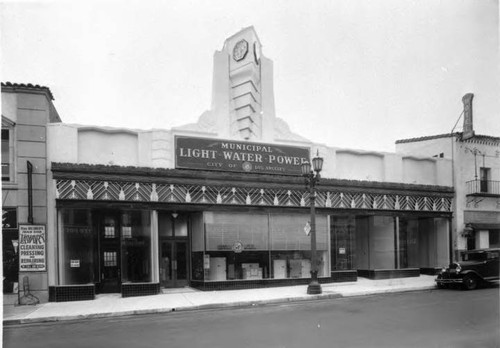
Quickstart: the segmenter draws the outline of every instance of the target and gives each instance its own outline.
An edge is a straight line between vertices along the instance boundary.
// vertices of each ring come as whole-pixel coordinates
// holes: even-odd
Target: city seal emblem
[[[244,249],[243,244],[241,242],[237,241],[238,242],[234,242],[234,244],[232,246],[232,250],[236,253],[241,253]]]
[[[251,163],[249,162],[243,162],[242,167],[244,171],[249,172],[253,169],[253,167]]]

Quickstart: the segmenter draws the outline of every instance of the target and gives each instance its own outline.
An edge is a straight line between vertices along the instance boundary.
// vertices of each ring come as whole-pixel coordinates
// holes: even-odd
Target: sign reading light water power
[[[227,140],[186,137],[175,136],[176,152],[176,168],[224,171],[261,173],[287,175],[301,175],[301,164],[305,161],[309,161],[309,157],[310,153],[309,148],[280,145],[233,141]]]

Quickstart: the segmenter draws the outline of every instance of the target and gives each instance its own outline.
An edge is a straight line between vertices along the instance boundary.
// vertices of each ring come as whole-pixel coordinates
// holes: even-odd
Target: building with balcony
[[[453,227],[453,244],[457,255],[464,250],[479,248],[500,247],[500,137],[475,134],[473,127],[473,94],[469,93],[464,96],[462,100],[464,106],[463,117],[463,132],[459,132],[409,139],[397,140],[396,145],[396,152],[409,155],[429,156],[452,159],[453,164],[453,178],[455,191]]]

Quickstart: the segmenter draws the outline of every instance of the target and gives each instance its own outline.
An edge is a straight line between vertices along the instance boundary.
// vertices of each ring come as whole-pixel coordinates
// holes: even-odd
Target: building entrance
[[[100,292],[103,293],[113,293],[120,292],[121,280],[120,255],[120,237],[118,225],[119,223],[119,218],[118,214],[105,214],[100,230],[100,246],[101,273]]]
[[[183,287],[188,285],[189,279],[189,254],[188,231],[188,216],[183,214],[162,212],[159,215],[159,223],[160,247],[159,254],[160,258],[159,262],[160,268],[160,283],[162,287],[168,288]]]
[[[161,286],[169,288],[176,287],[183,287],[188,285],[187,269],[188,261],[188,247],[187,240],[177,240],[173,239],[171,240],[162,240],[160,248],[161,248],[160,255]]]

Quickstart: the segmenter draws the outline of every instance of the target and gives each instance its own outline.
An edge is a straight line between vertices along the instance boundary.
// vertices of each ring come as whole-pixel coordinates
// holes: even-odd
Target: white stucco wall
[[[51,162],[70,163],[78,163],[78,126],[71,125],[69,124],[60,123],[56,124],[47,124],[47,145],[48,159],[49,167]]]
[[[450,135],[443,135],[443,137],[422,141],[396,143],[396,153],[419,156],[430,157],[438,156],[443,153],[444,158],[452,158],[452,151],[451,153],[452,145],[456,139]]]
[[[49,124],[48,128],[48,157],[51,162],[131,166],[158,168],[175,168],[175,145],[174,138],[176,134],[197,137],[207,137],[206,133],[189,132],[176,130],[133,130],[117,128],[59,124]],[[324,158],[322,177],[340,179],[429,185],[452,186],[451,160],[447,159],[407,156],[395,153],[386,153],[347,149],[343,149],[321,145],[288,142],[286,145],[309,146],[314,156],[319,149],[319,155]]]
[[[408,183],[417,184],[415,183],[423,184],[427,184],[431,185],[436,184],[437,180],[437,171],[436,160],[429,158],[419,158],[407,156],[402,157],[403,171],[403,182]]]
[[[320,154],[325,160],[323,177],[341,179],[386,182],[427,185],[452,186],[452,171],[451,160],[442,158],[434,158],[415,156],[408,156],[396,153],[373,152],[367,151],[349,149],[331,148],[326,147],[321,149]],[[313,145],[312,149],[317,149]]]
[[[78,131],[78,159],[80,163],[119,165],[126,166],[134,166],[138,165],[138,138],[137,133],[133,133],[116,131],[111,132],[107,130],[94,128],[90,129],[83,128]]]
[[[373,181],[385,181],[384,158],[383,154],[357,152],[346,150],[339,150],[336,151],[336,160],[334,177],[342,179],[362,180]]]

